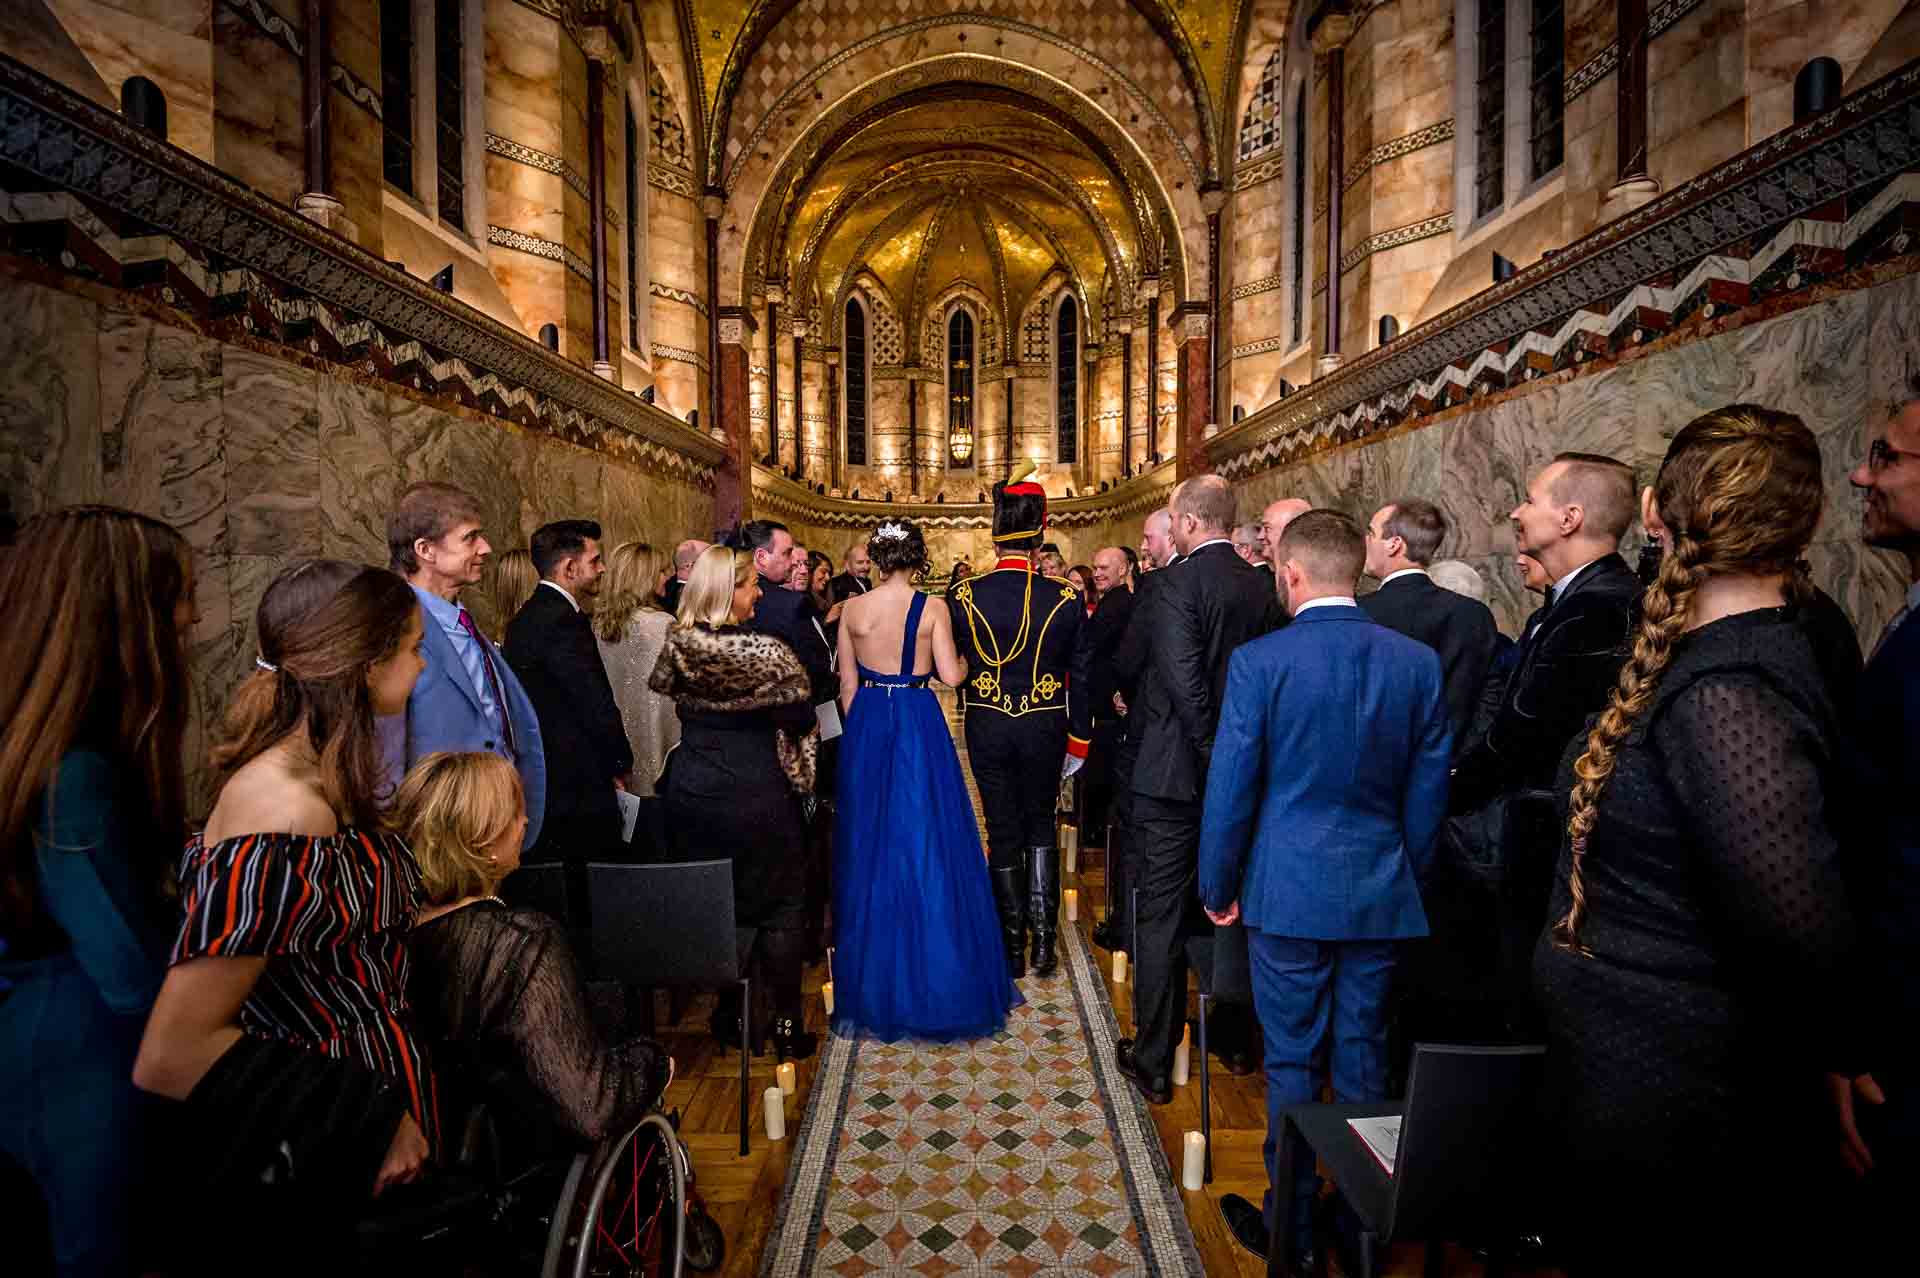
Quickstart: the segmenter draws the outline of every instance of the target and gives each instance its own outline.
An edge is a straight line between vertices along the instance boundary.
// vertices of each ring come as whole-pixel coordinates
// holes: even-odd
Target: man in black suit
[[[710,547],[710,543],[696,539],[687,539],[678,544],[673,555],[673,576],[667,581],[661,604],[669,614],[677,613],[678,605],[687,580],[700,555]]]
[[[1129,710],[1130,730],[1137,725],[1140,744],[1131,779],[1139,913],[1136,943],[1135,1037],[1120,1042],[1118,1067],[1153,1103],[1170,1100],[1169,1071],[1185,1017],[1187,972],[1183,942],[1197,910],[1196,886],[1202,798],[1232,650],[1284,623],[1271,573],[1244,562],[1227,535],[1236,515],[1232,488],[1219,476],[1202,474],[1178,485],[1171,502],[1171,535],[1180,557],[1140,608],[1129,630],[1145,624],[1150,650],[1138,692]]]
[[[1084,776],[1088,814],[1083,839],[1090,845],[1106,849],[1107,918],[1094,929],[1094,942],[1104,948],[1113,949],[1120,935],[1115,922],[1128,894],[1126,870],[1116,850],[1125,837],[1115,816],[1116,767],[1125,728],[1125,717],[1116,700],[1119,688],[1115,658],[1133,612],[1136,597],[1130,560],[1121,547],[1105,547],[1095,553],[1092,568],[1100,601],[1087,626],[1092,735]]]
[[[1367,532],[1365,572],[1379,582],[1378,588],[1358,602],[1371,619],[1434,649],[1441,662],[1450,725],[1457,750],[1470,721],[1496,645],[1498,630],[1490,610],[1482,603],[1436,585],[1426,572],[1448,531],[1447,519],[1435,503],[1409,496],[1382,507],[1374,513]]]
[[[751,553],[762,591],[749,628],[781,638],[790,646],[808,672],[814,704],[833,700],[838,691],[832,665],[832,653],[821,628],[815,624],[815,609],[807,592],[790,588],[796,562],[804,564],[804,556],[783,524],[770,520],[754,520],[739,530],[743,548]]]
[[[569,883],[569,925],[585,926],[584,864],[605,857],[620,846],[621,821],[616,793],[624,788],[633,763],[631,748],[594,635],[589,615],[605,566],[600,549],[601,528],[594,520],[574,519],[554,522],[537,529],[530,540],[530,555],[542,581],[506,628],[505,658],[524,688],[541,724],[547,774],[546,818],[539,841],[526,855],[527,862],[563,862],[582,869],[581,877]]]
[[[1511,515],[1518,552],[1539,562],[1550,581],[1544,605],[1524,636],[1498,706],[1485,730],[1457,759],[1448,809],[1457,816],[1475,814],[1469,823],[1453,822],[1455,832],[1470,827],[1483,841],[1477,855],[1500,881],[1498,983],[1509,997],[1508,1028],[1524,1032],[1531,1022],[1529,983],[1532,950],[1545,921],[1548,894],[1561,841],[1555,784],[1562,753],[1591,715],[1603,708],[1618,676],[1637,614],[1641,583],[1617,550],[1639,509],[1631,468],[1604,455],[1561,453],[1537,474]]]
[[[863,594],[871,589],[870,581],[871,561],[865,537],[857,540],[849,547],[845,559],[845,570],[830,579],[829,586],[830,596],[834,602],[842,602],[857,594]]]

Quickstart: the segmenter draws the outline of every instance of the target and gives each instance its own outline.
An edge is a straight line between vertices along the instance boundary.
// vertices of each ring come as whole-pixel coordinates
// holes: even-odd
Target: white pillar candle
[[[1078,837],[1077,825],[1067,824],[1062,827],[1061,838],[1065,873],[1077,873]]]
[[[1190,1080],[1191,1062],[1190,1031],[1183,1031],[1183,1036],[1176,1048],[1172,1069],[1171,1079],[1174,1086],[1186,1086]]]
[[[779,1089],[784,1096],[792,1096],[797,1089],[797,1068],[794,1062],[782,1062],[777,1066],[776,1075]]]
[[[1188,1191],[1200,1191],[1204,1188],[1206,1140],[1203,1134],[1197,1131],[1187,1131],[1184,1135],[1183,1149],[1182,1188]]]
[[[826,1014],[830,1016],[834,1013],[834,984],[832,980],[827,980],[820,988]]]
[[[1078,918],[1077,890],[1069,888],[1064,890],[1063,894],[1066,920],[1074,923]]]
[[[785,1135],[784,1094],[779,1086],[768,1087],[763,1096],[763,1106],[767,1139],[772,1140],[783,1140]]]
[[[1124,984],[1127,980],[1127,954],[1123,951],[1115,951],[1113,955],[1113,979],[1116,984]]]

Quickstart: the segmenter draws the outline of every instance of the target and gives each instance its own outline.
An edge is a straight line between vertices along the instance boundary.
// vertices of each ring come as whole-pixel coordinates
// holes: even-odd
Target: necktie
[[[504,737],[509,751],[517,756],[511,716],[493,661],[489,646],[481,637],[473,620],[466,609],[461,608],[458,613],[458,622],[478,648],[482,657],[482,661],[503,727]]]

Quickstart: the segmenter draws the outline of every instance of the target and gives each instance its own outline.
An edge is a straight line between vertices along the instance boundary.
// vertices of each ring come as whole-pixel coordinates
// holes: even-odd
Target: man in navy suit
[[[1868,943],[1866,1006],[1870,1008],[1865,1059],[1872,1071],[1853,1080],[1833,1079],[1845,1131],[1845,1156],[1858,1172],[1871,1167],[1868,1183],[1879,1206],[1897,1209],[1909,1203],[1920,1176],[1920,1052],[1914,1048],[1913,1028],[1920,1015],[1920,811],[1902,795],[1920,768],[1920,566],[1920,386],[1892,414],[1849,480],[1865,494],[1861,536],[1869,546],[1901,554],[1910,587],[1902,604],[1875,641],[1849,715],[1851,766],[1861,788],[1850,808],[1857,824],[1849,852],[1849,878]]]
[[[519,678],[458,600],[463,589],[480,582],[491,547],[483,534],[477,499],[453,485],[427,482],[407,487],[386,523],[391,568],[409,583],[422,604],[424,670],[412,689],[405,715],[383,720],[379,726],[389,781],[395,785],[420,758],[436,752],[492,751],[514,763],[520,775],[528,816],[523,846],[531,848],[543,830],[547,774],[540,722]]]
[[[1373,622],[1354,600],[1367,549],[1360,524],[1340,512],[1320,508],[1294,518],[1272,550],[1294,622],[1233,652],[1207,779],[1199,856],[1199,894],[1209,917],[1219,926],[1245,921],[1256,1006],[1265,1041],[1270,1133],[1264,1148],[1270,1183],[1263,1216],[1237,1195],[1223,1198],[1222,1210],[1242,1245],[1265,1255],[1278,1187],[1272,1185],[1280,1108],[1312,1101],[1319,1091],[1316,1057],[1330,1063],[1334,1092],[1342,1103],[1374,1102],[1386,1098],[1387,999],[1397,943],[1428,932],[1418,884],[1446,809],[1451,739],[1440,661],[1430,647]],[[1311,1264],[1308,1210],[1315,1186],[1313,1158],[1296,1157],[1289,1257],[1297,1270]]]

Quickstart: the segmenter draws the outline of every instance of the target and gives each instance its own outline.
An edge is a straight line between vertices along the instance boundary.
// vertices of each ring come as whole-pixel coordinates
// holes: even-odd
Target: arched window
[[[949,315],[947,330],[947,375],[949,408],[947,446],[949,468],[969,468],[974,456],[975,323],[971,311],[957,306]]]
[[[1079,426],[1079,378],[1080,356],[1078,310],[1076,299],[1071,291],[1063,290],[1054,317],[1056,460],[1062,464],[1077,464]]]
[[[1530,82],[1530,180],[1538,181],[1560,167],[1564,158],[1564,83],[1565,43],[1564,0],[1531,0]]]
[[[848,465],[861,466],[867,465],[868,363],[867,318],[865,308],[856,297],[848,297],[844,316],[842,365],[844,381],[842,401],[844,418],[845,456]]]
[[[383,165],[385,181],[411,196],[415,187],[414,167],[413,26],[412,8],[408,0],[380,0],[382,82]]]
[[[1463,230],[1502,214],[1562,169],[1565,153],[1565,0],[1456,0],[1456,30],[1472,34],[1458,45],[1459,86],[1455,109],[1462,143],[1456,146],[1456,189],[1473,192]]]

